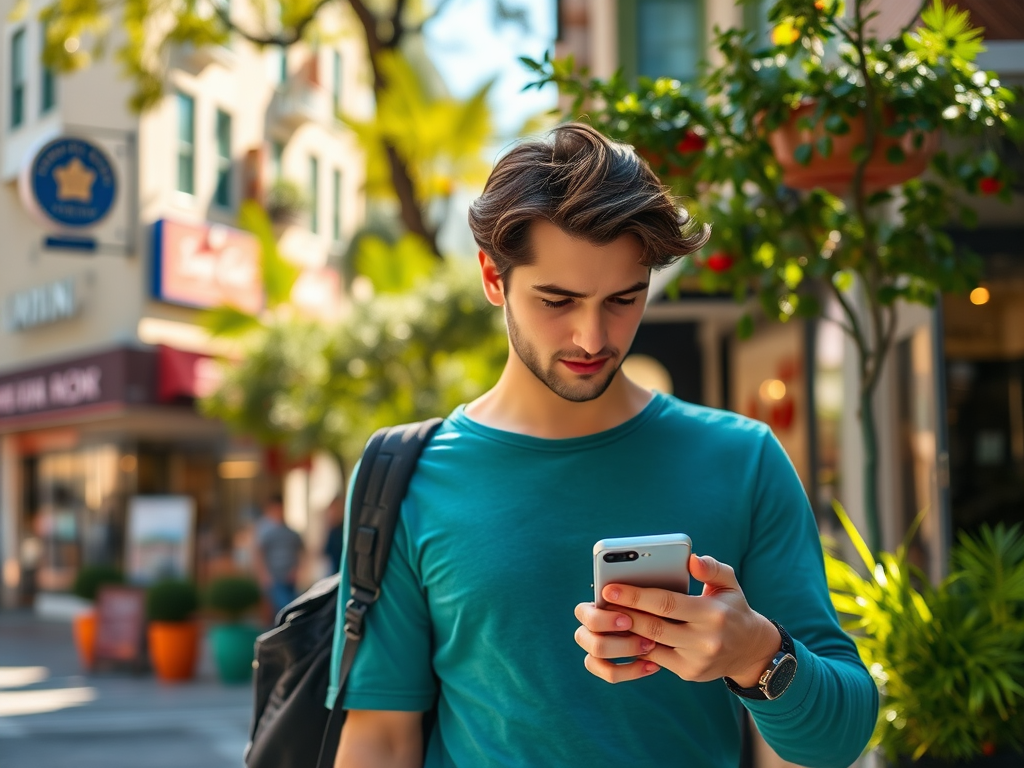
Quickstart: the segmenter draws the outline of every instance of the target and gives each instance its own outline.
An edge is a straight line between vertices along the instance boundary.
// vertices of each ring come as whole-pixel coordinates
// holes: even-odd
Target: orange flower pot
[[[198,655],[199,639],[199,623],[194,621],[180,622],[154,622],[148,624],[148,639],[150,660],[158,679],[167,682],[188,680],[194,677]]]
[[[866,125],[863,114],[846,119],[851,130],[843,135],[828,134],[821,121],[809,129],[799,127],[798,121],[813,114],[817,107],[815,102],[807,102],[792,111],[790,118],[784,125],[768,134],[767,139],[783,172],[783,182],[790,187],[803,190],[821,188],[838,195],[848,192],[856,172],[857,163],[850,157],[857,147],[865,144]],[[865,169],[864,186],[869,193],[902,183],[923,173],[939,147],[939,134],[937,130],[926,133],[911,130],[898,138],[879,133],[873,153]],[[813,149],[810,162],[806,165],[799,164],[794,156],[797,147],[809,142]],[[817,141],[825,135],[832,135],[832,151],[826,159],[818,152]],[[891,163],[887,157],[887,151],[894,146],[900,147],[906,155],[901,163]],[[883,129],[892,124],[895,116],[887,109]],[[920,147],[915,145],[920,139]]]
[[[72,624],[74,641],[81,665],[86,670],[91,670],[94,663],[97,626],[97,618],[94,610],[90,610],[74,616]]]

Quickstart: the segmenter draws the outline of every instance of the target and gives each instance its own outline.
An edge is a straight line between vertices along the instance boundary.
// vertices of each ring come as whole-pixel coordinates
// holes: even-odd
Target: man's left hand
[[[576,632],[577,643],[588,652],[586,667],[595,675],[612,683],[644,677],[662,667],[689,681],[704,682],[728,676],[742,687],[754,687],[781,645],[781,637],[770,621],[750,608],[737,581],[733,568],[710,557],[691,555],[689,563],[691,576],[704,583],[702,595],[693,596],[655,588],[640,588],[618,584],[606,585],[602,595],[612,606],[605,610],[599,609],[591,602],[578,605],[575,612],[582,625]],[[628,664],[615,664],[607,659],[636,654],[637,660]]]

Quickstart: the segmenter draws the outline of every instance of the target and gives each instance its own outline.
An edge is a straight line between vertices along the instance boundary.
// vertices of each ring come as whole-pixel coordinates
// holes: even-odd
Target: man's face
[[[533,222],[530,232],[534,263],[514,268],[504,286],[506,317],[512,350],[527,368],[554,393],[571,402],[583,402],[599,398],[609,387],[631,345],[643,313],[650,271],[639,263],[643,251],[638,239],[628,234],[604,246],[573,238],[548,221]]]

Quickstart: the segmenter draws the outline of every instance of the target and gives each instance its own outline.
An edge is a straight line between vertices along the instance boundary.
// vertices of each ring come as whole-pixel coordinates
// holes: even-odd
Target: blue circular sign
[[[109,213],[115,201],[117,189],[117,179],[112,165],[103,149],[83,138],[57,138],[46,144],[35,157],[29,170],[29,178],[32,195],[44,213],[58,224],[73,227],[87,227],[98,223]]]

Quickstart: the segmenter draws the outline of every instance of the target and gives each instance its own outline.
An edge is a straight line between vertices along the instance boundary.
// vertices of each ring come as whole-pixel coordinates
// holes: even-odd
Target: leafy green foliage
[[[835,510],[870,574],[863,578],[853,567],[831,555],[826,555],[826,572],[834,606],[841,616],[844,628],[854,634],[861,657],[879,686],[883,701],[872,745],[882,747],[890,759],[900,756],[961,759],[982,753],[983,746],[1024,751],[1024,531],[1018,526],[983,527],[977,536],[961,535],[953,551],[951,573],[938,586],[930,586],[925,575],[910,562],[908,547],[913,531],[895,553],[880,553],[877,560],[838,503]]]
[[[212,609],[227,616],[230,621],[237,622],[243,614],[259,605],[262,596],[259,585],[254,578],[246,576],[235,575],[219,577],[211,581],[206,590],[205,603]]]
[[[964,290],[977,284],[978,259],[954,246],[947,229],[972,226],[977,218],[968,201],[980,191],[1009,202],[1012,171],[988,147],[1024,138],[1021,125],[1012,115],[1016,94],[975,64],[980,31],[970,28],[965,14],[936,0],[918,27],[887,41],[870,36],[872,13],[863,2],[853,3],[849,15],[836,0],[777,0],[767,12],[775,30],[766,46],[745,30],[729,29],[717,34],[714,60],[694,83],[642,77],[630,84],[620,72],[603,81],[577,69],[572,59],[522,60],[537,75],[536,86],[553,83],[573,102],[568,117],[584,118],[614,138],[633,145],[696,217],[714,225],[705,253],[685,261],[681,279],[710,292],[731,293],[741,301],[756,297],[765,316],[782,322],[816,314],[829,294],[843,310],[843,328],[855,343],[861,376],[859,398],[864,423],[872,420],[872,396],[893,340],[898,300],[932,305],[938,293]],[[885,191],[866,182],[869,165],[900,166],[938,130],[946,140],[931,161],[930,173]],[[791,160],[804,169],[828,160],[845,162],[850,174],[847,183],[799,191],[786,186],[783,162]],[[871,468],[876,463],[875,431],[865,429],[865,500],[871,545],[878,545],[877,502]],[[793,158],[777,157],[770,141],[784,127],[794,135]],[[727,254],[732,266],[723,272],[712,268],[708,254]],[[856,286],[863,290],[864,310],[849,292]]]
[[[354,131],[367,155],[367,194],[387,200],[395,195],[387,149],[391,146],[404,160],[414,184],[417,199],[424,201],[449,197],[459,183],[483,185],[491,166],[483,160],[483,151],[493,131],[487,99],[492,83],[488,82],[464,100],[433,94],[409,61],[397,52],[391,51],[378,54],[377,64],[387,83],[378,97],[376,112],[371,120],[359,120],[350,116],[344,116],[345,123]]]
[[[114,566],[100,565],[89,565],[81,567],[76,575],[72,589],[74,595],[91,602],[95,602],[100,587],[108,584],[115,585],[124,583],[124,575],[122,571]]]
[[[178,579],[165,579],[154,583],[149,587],[146,593],[146,615],[150,621],[173,622],[181,622],[190,619],[199,606],[199,596],[197,588],[192,582]]]
[[[223,386],[200,404],[204,412],[267,444],[283,445],[292,456],[304,456],[317,449],[330,451],[352,463],[371,433],[382,426],[448,414],[455,406],[479,396],[496,381],[508,352],[500,314],[483,297],[477,272],[464,263],[434,263],[430,274],[413,279],[388,274],[404,262],[397,255],[410,244],[406,242],[376,256],[393,260],[390,267],[377,270],[380,285],[413,285],[403,292],[381,292],[355,302],[346,316],[332,326],[295,317],[280,316],[253,339],[242,362],[226,368]],[[420,268],[424,259],[408,260],[410,273]]]

